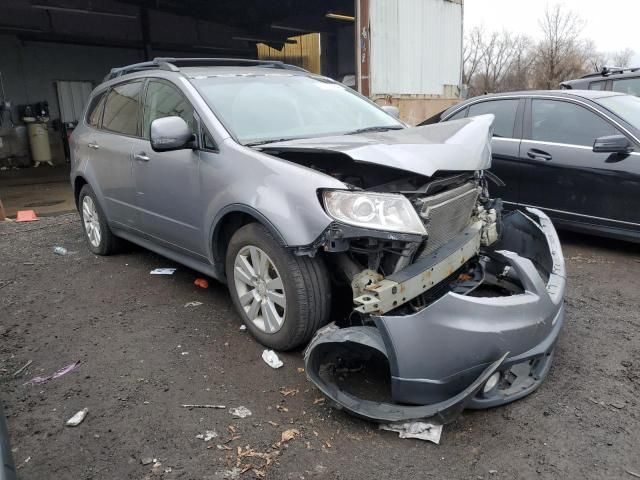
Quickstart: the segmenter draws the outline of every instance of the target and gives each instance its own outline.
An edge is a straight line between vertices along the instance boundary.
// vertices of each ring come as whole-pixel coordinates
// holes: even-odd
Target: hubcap
[[[101,240],[101,232],[98,214],[93,201],[88,195],[83,198],[82,207],[82,217],[86,234],[91,245],[97,248],[100,244]]]
[[[274,333],[280,330],[285,320],[286,308],[286,298],[282,280],[274,264],[268,255],[258,247],[252,246],[245,246],[237,254],[234,263],[234,283],[239,300],[249,320],[260,330],[266,333]]]

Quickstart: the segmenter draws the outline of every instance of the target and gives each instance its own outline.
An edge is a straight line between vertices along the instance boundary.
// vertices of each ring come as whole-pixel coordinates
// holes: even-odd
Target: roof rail
[[[112,68],[109,74],[105,77],[104,81],[128,74],[140,71],[157,69],[176,72],[180,71],[180,67],[209,66],[253,66],[300,71],[307,71],[300,67],[273,60],[263,60],[232,58],[185,58],[163,57],[156,57],[152,61],[144,62],[116,68]]]
[[[584,75],[579,78],[588,78],[604,76],[608,76],[612,74],[615,74],[629,72],[635,72],[640,70],[640,67],[630,67],[626,68],[620,67],[606,67],[606,66],[601,69],[601,71],[588,74]]]

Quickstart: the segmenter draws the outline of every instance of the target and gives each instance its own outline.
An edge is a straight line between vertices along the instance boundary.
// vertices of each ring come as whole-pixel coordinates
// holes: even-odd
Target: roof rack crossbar
[[[156,57],[151,61],[139,63],[111,69],[110,73],[104,79],[109,80],[127,74],[145,70],[158,69],[177,72],[180,71],[180,66],[184,67],[195,66],[258,66],[282,69],[304,71],[302,68],[292,65],[286,64],[281,61],[232,58],[185,58],[163,57]]]
[[[635,72],[640,70],[640,67],[608,67],[604,66],[599,72],[595,72],[584,75],[581,78],[605,77],[614,74],[629,72]]]

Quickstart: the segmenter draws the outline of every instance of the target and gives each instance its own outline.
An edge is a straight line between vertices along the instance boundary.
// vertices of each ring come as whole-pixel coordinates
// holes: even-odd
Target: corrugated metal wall
[[[370,95],[443,95],[444,85],[459,85],[461,77],[462,35],[462,2],[447,0],[370,0],[370,31],[371,53],[370,63],[371,89]]]
[[[264,44],[257,44],[258,54],[258,58],[262,60],[279,60],[291,64],[299,66],[313,73],[321,74],[320,45],[320,33],[312,33],[294,37],[290,38],[298,43],[292,44],[286,44],[282,50],[277,50]]]

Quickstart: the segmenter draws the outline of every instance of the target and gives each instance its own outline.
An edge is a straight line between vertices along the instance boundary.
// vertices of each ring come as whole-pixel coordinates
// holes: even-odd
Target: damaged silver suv
[[[464,408],[484,408],[512,401],[535,390],[548,373],[564,313],[565,268],[559,241],[547,216],[534,209],[503,214],[500,201],[488,197],[492,115],[409,129],[392,114],[337,82],[281,63],[222,59],[160,59],[116,69],[93,91],[84,120],[73,132],[71,178],[89,250],[102,256],[114,252],[120,239],[129,240],[226,283],[236,309],[257,341],[282,351],[306,344],[305,361],[309,378],[338,406],[367,419],[386,421],[431,417],[449,421]],[[363,372],[371,362],[382,362],[388,379],[370,395],[340,381],[345,373]]]

